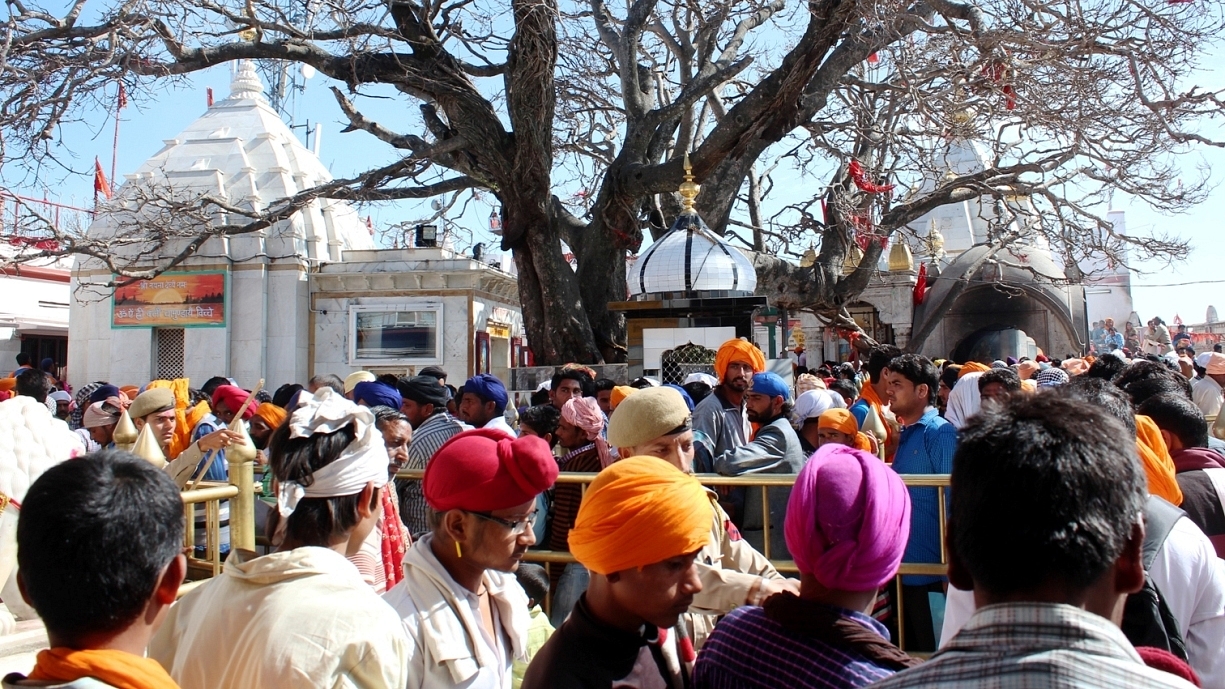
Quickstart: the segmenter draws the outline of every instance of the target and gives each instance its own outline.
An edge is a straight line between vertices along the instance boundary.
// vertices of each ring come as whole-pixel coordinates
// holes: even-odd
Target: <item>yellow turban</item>
[[[254,415],[259,417],[271,428],[275,430],[284,422],[287,417],[287,411],[280,407],[270,403],[261,403],[257,408]]]
[[[818,428],[830,428],[855,438],[854,448],[868,452],[873,452],[870,440],[865,433],[859,431],[858,424],[855,418],[849,410],[840,408],[827,410],[819,416]]]
[[[1162,498],[1177,506],[1183,503],[1183,495],[1175,477],[1176,469],[1157,424],[1150,417],[1143,415],[1136,415],[1137,451],[1148,480],[1149,493]]]
[[[751,364],[754,373],[760,373],[765,371],[765,359],[761,350],[751,343],[738,338],[729,340],[721,345],[716,355],[714,366],[716,376],[722,381],[725,376],[727,366],[736,361],[741,361]]]
[[[626,398],[638,390],[628,386],[615,386],[610,394],[610,406],[614,411],[620,403]]]
[[[583,498],[575,523],[568,536],[570,551],[580,563],[592,571],[605,575],[634,568],[639,568],[698,550],[711,539],[712,506],[706,492],[697,480],[661,459],[650,457],[632,457],[615,463],[602,470],[591,484]]]
[[[962,378],[970,373],[977,372],[986,372],[992,369],[990,366],[977,362],[971,361],[962,365],[958,374],[958,379]]]

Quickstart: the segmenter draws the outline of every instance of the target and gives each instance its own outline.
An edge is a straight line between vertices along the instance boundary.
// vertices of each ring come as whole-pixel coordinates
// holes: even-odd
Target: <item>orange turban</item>
[[[130,386],[124,386],[119,388],[122,393],[127,396],[128,400],[134,400],[136,396],[138,396],[140,391],[138,387],[129,385]]]
[[[610,397],[610,406],[614,411],[620,403],[626,398],[638,390],[628,386],[615,386],[611,392]]]
[[[1175,467],[1159,428],[1150,417],[1143,415],[1135,415],[1137,451],[1148,480],[1149,493],[1162,498],[1177,506],[1183,503],[1183,495],[1175,477],[1176,472]]]
[[[697,480],[662,459],[651,457],[631,457],[612,464],[600,472],[587,490],[568,538],[571,552],[579,562],[592,571],[605,575],[634,568],[639,568],[698,550],[710,541],[712,512],[710,498]]]
[[[16,379],[12,377],[8,377],[4,378],[0,378],[0,391],[9,391],[15,389],[16,383]]]
[[[287,417],[287,411],[280,407],[270,403],[260,403],[256,410],[254,416],[258,416],[271,428],[275,430],[284,422]]]
[[[831,428],[840,432],[854,437],[854,448],[871,453],[873,451],[870,440],[865,433],[859,431],[857,421],[848,409],[829,409],[819,417],[818,428]]]
[[[749,363],[752,367],[754,373],[760,373],[765,371],[765,359],[761,350],[751,343],[738,338],[727,341],[721,345],[716,355],[714,366],[715,373],[721,382],[724,377],[727,368],[732,362],[739,361]]]
[[[958,374],[958,379],[962,378],[970,373],[977,372],[986,372],[992,369],[990,366],[975,361],[971,361],[962,365]]]

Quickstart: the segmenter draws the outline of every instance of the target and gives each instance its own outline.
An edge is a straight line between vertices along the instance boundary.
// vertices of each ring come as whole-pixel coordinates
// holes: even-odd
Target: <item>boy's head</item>
[[[543,566],[530,563],[521,563],[515,571],[516,578],[529,598],[529,609],[543,602],[547,596],[550,588],[549,577]]]
[[[135,625],[145,625],[151,635],[165,610],[173,603],[187,567],[182,552],[185,519],[182,501],[173,480],[147,462],[120,450],[105,450],[52,467],[33,483],[22,505],[17,530],[19,582],[23,597],[43,617],[52,645],[88,649]]]
[[[522,412],[519,421],[521,433],[525,435],[534,435],[543,439],[552,447],[556,442],[556,433],[561,414],[559,409],[548,403],[530,407]]]

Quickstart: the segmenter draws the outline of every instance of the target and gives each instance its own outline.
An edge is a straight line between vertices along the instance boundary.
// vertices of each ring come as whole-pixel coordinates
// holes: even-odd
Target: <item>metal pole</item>
[[[255,531],[254,460],[232,461],[231,456],[238,453],[226,453],[230,484],[238,488],[238,494],[230,501],[230,539],[231,549],[240,549],[255,551]]]

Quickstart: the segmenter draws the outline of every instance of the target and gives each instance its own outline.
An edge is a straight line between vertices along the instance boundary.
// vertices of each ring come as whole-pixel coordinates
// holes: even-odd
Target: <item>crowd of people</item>
[[[409,377],[327,374],[254,396],[231,379],[213,378],[196,390],[187,380],[153,381],[139,388],[96,382],[55,398],[57,382],[42,369],[17,370],[11,389],[72,426],[82,453],[42,473],[21,503],[17,533],[20,594],[45,622],[50,643],[28,676],[10,675],[4,687],[410,687],[641,688],[1033,686],[1225,687],[1225,444],[1210,432],[1222,405],[1225,353],[1193,351],[1189,339],[1167,335],[1169,352],[1133,353],[1124,343],[1097,356],[952,363],[876,345],[854,362],[794,367],[793,383],[771,371],[757,346],[736,338],[719,347],[713,369],[668,386],[644,377],[622,386],[581,365],[564,365],[520,407],[497,377],[477,374],[454,388],[437,366]],[[250,437],[264,478],[256,518],[266,553],[232,549],[221,574],[178,597],[187,569],[181,489],[192,480],[228,481],[226,455]],[[169,462],[164,469],[114,448],[114,431],[124,414],[154,437]],[[704,487],[695,475],[794,475],[794,484],[768,487]],[[948,475],[950,487],[906,486],[903,476]],[[532,550],[545,550],[548,570],[528,562]],[[595,475],[588,485],[558,476],[575,472]],[[249,435],[230,429],[235,417],[247,420]],[[779,573],[783,561],[793,562],[798,575]]]

